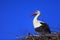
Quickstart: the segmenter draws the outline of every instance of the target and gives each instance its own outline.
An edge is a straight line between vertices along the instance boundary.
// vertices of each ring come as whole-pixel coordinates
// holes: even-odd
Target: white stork
[[[42,21],[39,21],[38,18],[40,14],[40,11],[38,9],[37,12],[36,10],[34,14],[31,15],[36,17],[33,19],[33,24],[35,31],[39,32],[43,33],[41,32],[47,33],[51,33],[51,32],[48,25],[46,25],[48,24]]]

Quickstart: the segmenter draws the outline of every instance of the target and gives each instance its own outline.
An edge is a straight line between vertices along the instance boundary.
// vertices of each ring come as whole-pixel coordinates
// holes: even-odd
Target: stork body
[[[51,33],[51,32],[48,25],[46,25],[48,24],[42,21],[39,21],[38,18],[40,14],[40,11],[36,11],[35,14],[32,15],[36,15],[34,19],[33,20],[33,24],[35,31],[39,32],[50,33]]]

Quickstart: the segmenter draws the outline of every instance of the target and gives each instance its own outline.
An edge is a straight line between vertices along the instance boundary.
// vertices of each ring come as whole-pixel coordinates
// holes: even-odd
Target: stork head
[[[41,11],[37,10],[32,14],[32,16],[36,16],[37,15],[41,13],[39,12]]]

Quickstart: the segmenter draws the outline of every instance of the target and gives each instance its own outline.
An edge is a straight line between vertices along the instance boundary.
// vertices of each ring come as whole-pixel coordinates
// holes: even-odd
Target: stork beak
[[[34,16],[38,14],[34,13],[30,16]]]

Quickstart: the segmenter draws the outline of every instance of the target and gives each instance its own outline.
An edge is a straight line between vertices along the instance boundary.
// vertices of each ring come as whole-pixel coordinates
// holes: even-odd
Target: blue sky
[[[41,20],[47,23],[48,23],[49,26],[51,31],[59,31],[60,25],[60,0],[0,0],[0,39],[4,38],[2,39],[9,39],[14,38],[17,36],[15,35],[20,35],[21,36],[25,35],[29,32],[33,34],[35,33],[35,31],[33,27],[32,21],[34,17],[30,17],[30,16],[34,11],[39,10],[41,11],[41,15],[39,16],[39,20]]]

